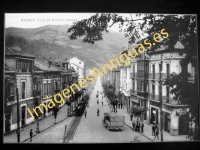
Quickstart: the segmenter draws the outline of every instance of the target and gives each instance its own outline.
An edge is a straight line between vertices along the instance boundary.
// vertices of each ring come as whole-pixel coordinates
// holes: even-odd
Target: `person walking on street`
[[[135,127],[136,123],[134,119],[132,123],[133,129],[133,131],[135,131]]]
[[[123,106],[123,105],[121,102],[121,110]]]
[[[153,125],[152,128],[152,136],[155,136],[155,125]]]
[[[86,109],[85,111],[84,115],[85,113],[85,119],[86,117],[87,113]]]
[[[157,126],[156,124],[155,129],[155,136],[154,141],[156,138],[156,136],[159,141],[159,136],[158,138],[159,132],[159,128]]]
[[[136,131],[139,132],[141,131],[139,131],[140,129],[140,125],[139,118],[137,118],[136,127]]]
[[[103,100],[102,102],[102,107],[103,105]]]
[[[131,113],[130,116],[131,121],[132,121],[133,115],[133,113]]]
[[[142,121],[140,127],[141,125],[141,133],[143,133],[144,125],[144,123]]]
[[[31,128],[30,133],[30,142],[32,142],[33,132]]]
[[[97,116],[99,116],[99,109],[97,109]]]

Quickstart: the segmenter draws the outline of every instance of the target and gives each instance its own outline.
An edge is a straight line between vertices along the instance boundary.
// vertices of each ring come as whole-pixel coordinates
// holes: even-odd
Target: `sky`
[[[73,23],[74,22],[79,21],[83,19],[86,19],[92,16],[93,15],[95,15],[95,13],[6,13],[5,16],[5,28],[13,27],[26,28],[35,28],[47,25],[66,25],[64,24],[72,25]],[[117,24],[115,25],[108,30],[119,32],[119,25]],[[130,17],[130,14],[126,13],[122,14],[119,15],[122,15],[124,17]],[[133,13],[132,17],[135,18]]]

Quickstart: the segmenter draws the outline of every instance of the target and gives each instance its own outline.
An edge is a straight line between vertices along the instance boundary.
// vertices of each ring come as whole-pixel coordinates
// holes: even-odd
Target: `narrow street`
[[[87,112],[87,114],[86,119],[84,115],[83,115],[80,123],[78,127],[72,140],[69,141],[69,143],[124,143],[128,142],[133,141],[134,137],[138,136],[142,143],[143,142],[151,142],[150,140],[138,133],[133,131],[132,130],[131,128],[125,125],[122,129],[121,131],[117,130],[112,130],[108,131],[106,127],[102,124],[103,116],[104,112],[110,112],[110,109],[108,105],[107,101],[104,97],[103,100],[103,107],[102,104],[102,94],[99,95],[99,104],[97,104],[97,100],[96,95],[98,90],[99,93],[103,92],[102,86],[100,80],[100,78],[98,78],[97,82],[91,95],[89,103],[89,107],[86,108]],[[97,116],[97,111],[98,107],[100,111],[100,116]]]

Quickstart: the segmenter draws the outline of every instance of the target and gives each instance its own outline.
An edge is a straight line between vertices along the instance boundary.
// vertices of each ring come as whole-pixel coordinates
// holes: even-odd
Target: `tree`
[[[108,28],[113,26],[115,24],[119,24],[119,30],[126,36],[124,37],[129,37],[129,44],[138,43],[144,43],[144,41],[148,36],[148,41],[151,43],[155,42],[153,38],[154,34],[161,31],[163,28],[168,34],[168,38],[161,36],[162,42],[158,43],[152,47],[151,47],[149,51],[154,51],[164,45],[169,51],[172,51],[175,44],[178,40],[185,46],[184,51],[180,54],[185,56],[180,62],[180,66],[185,66],[191,63],[195,70],[194,84],[190,84],[186,78],[187,74],[183,75],[183,74],[178,75],[173,73],[167,80],[165,84],[173,87],[170,92],[175,95],[174,100],[178,100],[182,103],[186,104],[190,107],[189,112],[191,115],[190,120],[193,118],[198,118],[198,103],[197,92],[193,92],[197,89],[198,78],[197,69],[197,19],[196,15],[182,15],[148,14],[136,14],[133,20],[133,16],[130,13],[130,17],[122,18],[124,17],[117,14],[106,14],[97,14],[90,17],[90,18],[79,21],[73,24],[73,26],[69,28],[67,32],[72,34],[68,37],[72,40],[75,40],[79,37],[83,36],[83,42],[88,43],[94,44],[96,41],[103,40],[103,32],[109,33]],[[194,94],[188,94],[189,91]],[[199,137],[194,138],[199,140]],[[186,91],[188,87],[190,90]],[[198,129],[198,136],[200,132]],[[109,97],[112,94],[108,94]],[[198,127],[199,125],[199,119],[198,121]]]
[[[196,15],[173,15],[141,14],[136,14],[137,19],[133,19],[132,14],[130,14],[130,17],[122,18],[124,17],[117,14],[97,14],[90,17],[90,18],[79,21],[74,23],[73,26],[69,28],[67,32],[72,34],[69,36],[70,40],[75,40],[79,37],[83,36],[83,42],[90,43],[94,44],[96,41],[103,40],[103,32],[109,33],[108,28],[113,26],[115,24],[119,24],[119,30],[124,33],[125,37],[129,37],[129,43],[131,44],[147,36],[151,37],[157,32],[161,31],[163,29],[169,33],[169,37],[161,42],[156,44],[152,50],[154,50],[164,44],[168,46],[168,50],[172,48],[176,42],[180,40],[185,46],[186,51],[184,52],[186,56],[182,63],[187,63],[191,62],[193,66],[197,66],[197,34]],[[151,43],[153,39],[149,39]]]

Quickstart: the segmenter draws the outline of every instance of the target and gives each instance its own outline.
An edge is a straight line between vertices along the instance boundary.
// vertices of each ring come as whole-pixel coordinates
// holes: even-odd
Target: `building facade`
[[[19,111],[20,119],[19,117],[20,122],[19,123],[20,127],[22,127],[32,122],[34,120],[33,119],[27,111],[27,108],[33,108],[35,103],[36,103],[34,98],[33,95],[33,83],[34,61],[35,57],[32,55],[25,54],[14,49],[8,47],[6,48],[5,59],[5,82],[4,86],[5,92],[4,101],[5,107],[4,116],[5,122],[4,127],[4,133],[17,129],[17,96],[19,100]],[[18,93],[17,91],[16,89],[18,89]]]
[[[85,74],[86,70],[85,72],[85,63],[76,57],[72,57],[74,58],[70,58],[68,61],[71,68],[72,66],[77,73],[78,73],[79,77],[79,79],[82,79],[86,77]]]
[[[149,124],[156,124],[160,125],[161,121],[160,120],[160,100],[162,100],[163,127],[164,131],[168,132],[172,135],[182,135],[187,134],[188,129],[188,125],[184,124],[186,116],[185,113],[188,107],[173,99],[174,94],[173,96],[170,92],[171,88],[167,86],[163,86],[163,83],[167,77],[169,77],[170,74],[174,72],[178,74],[180,73],[184,73],[188,72],[192,74],[191,75],[193,78],[195,73],[193,68],[190,63],[188,66],[181,66],[180,64],[181,58],[182,60],[184,56],[180,55],[182,51],[183,53],[184,47],[181,42],[178,41],[174,46],[174,49],[170,50],[165,50],[165,47],[156,50],[148,53],[149,57],[149,81],[148,88],[149,86],[148,95],[148,106],[149,110],[147,113],[148,118],[147,121]],[[191,83],[192,81],[193,83],[192,78],[190,77]]]

